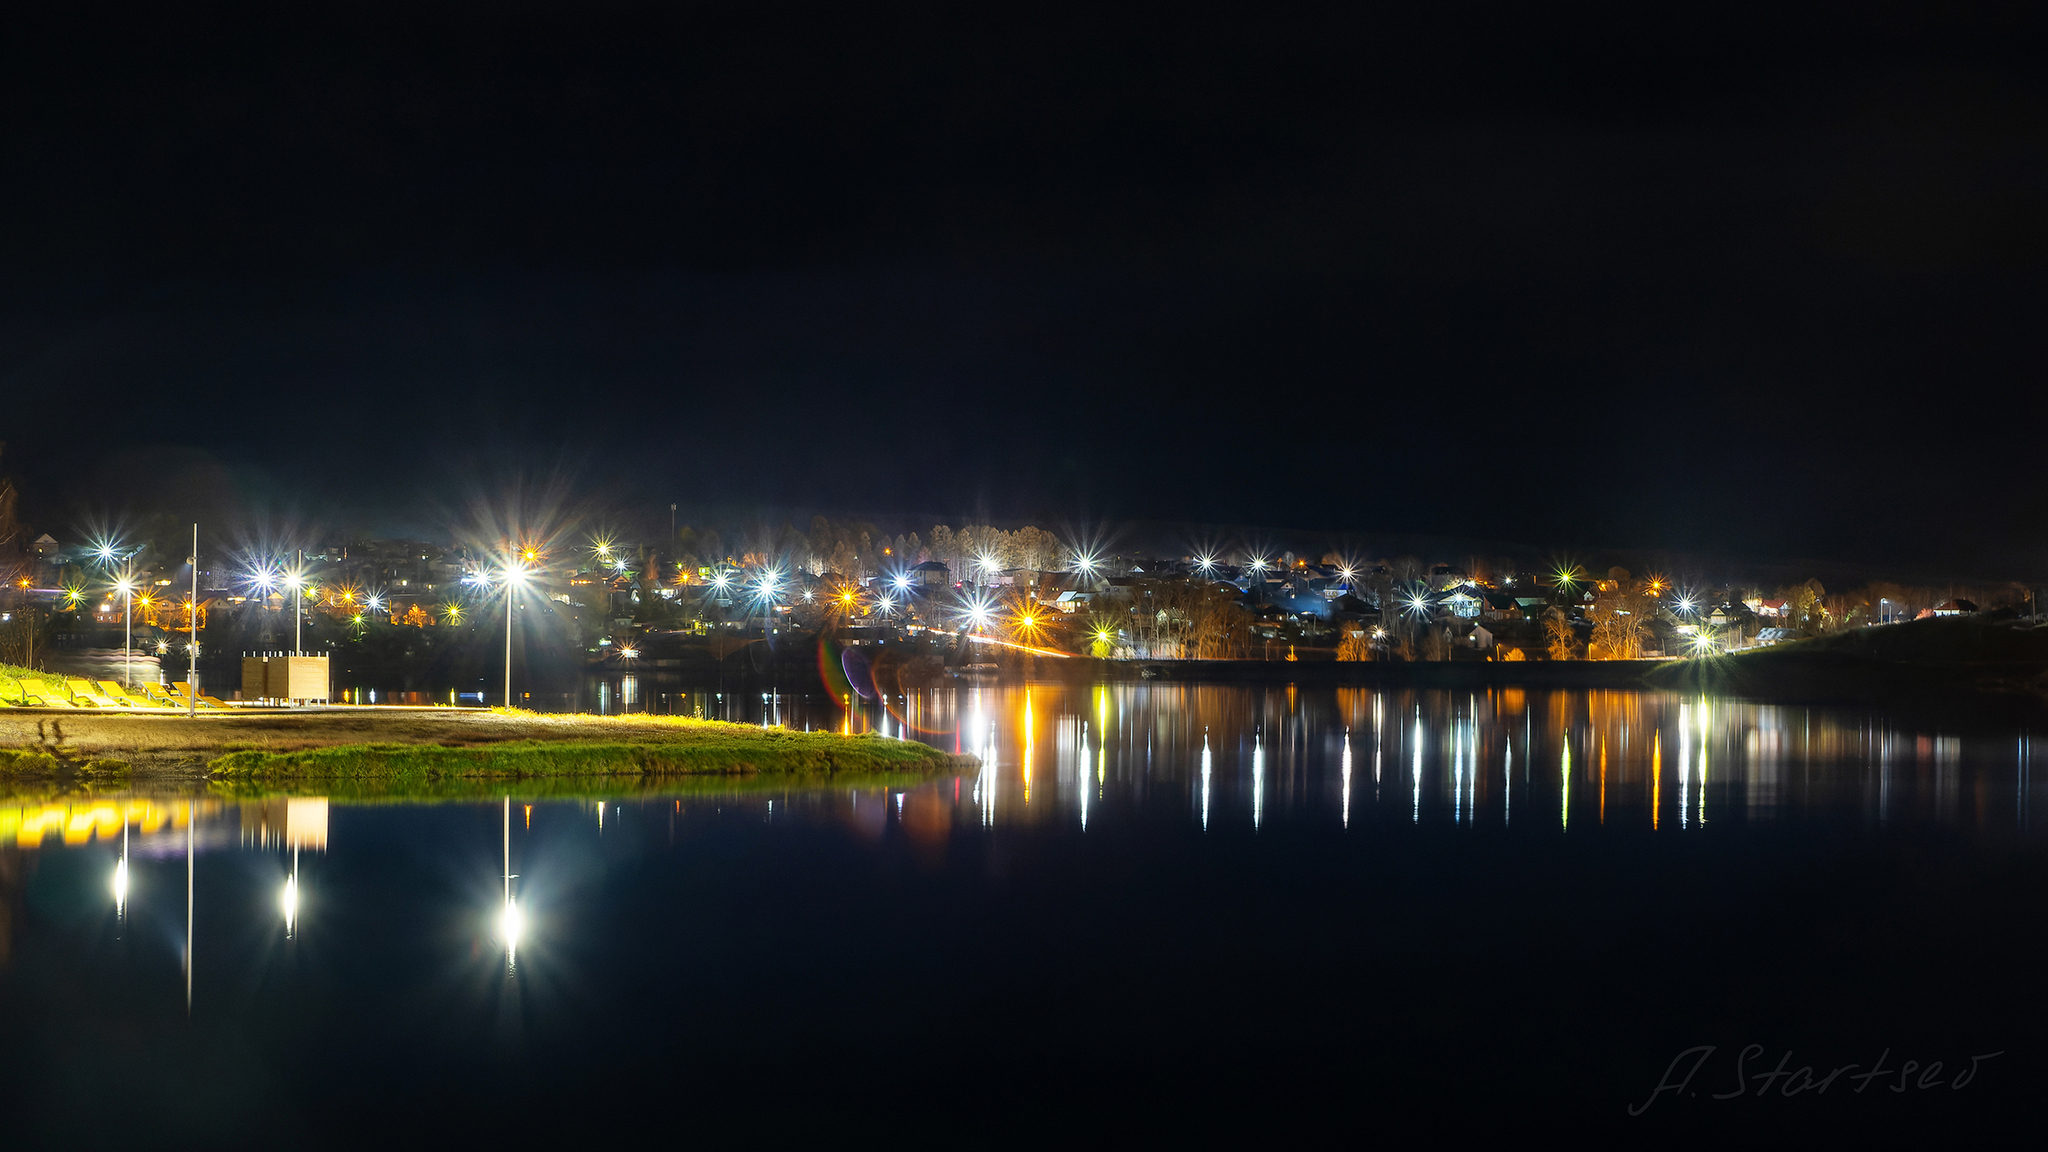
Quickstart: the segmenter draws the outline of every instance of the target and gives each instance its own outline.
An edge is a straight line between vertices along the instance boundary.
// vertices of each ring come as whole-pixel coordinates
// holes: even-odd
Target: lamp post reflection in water
[[[298,846],[295,842],[292,846],[293,857],[291,870],[285,882],[280,899],[280,905],[284,917],[286,939],[293,939],[295,932],[296,914],[298,906],[298,887],[297,883],[298,863]]]
[[[1569,787],[1571,771],[1570,744],[1570,734],[1567,730],[1562,736],[1562,745],[1560,759],[1561,794],[1560,798],[1561,830],[1568,830],[1569,812]]]
[[[111,888],[116,904],[117,924],[125,922],[125,905],[129,886],[128,863],[128,830],[126,818],[124,813],[122,833],[122,850],[111,880]]]
[[[1503,799],[1503,828],[1511,826],[1512,780],[1513,751],[1511,737],[1504,742]]]
[[[1344,735],[1342,753],[1341,771],[1342,779],[1342,826],[1348,830],[1348,823],[1351,793],[1352,761],[1350,734],[1347,727]]]
[[[1090,792],[1089,783],[1086,779],[1089,765],[1088,727],[1084,720],[1081,729],[1079,756],[1079,814],[1081,831],[1086,832]]]
[[[516,875],[509,872],[509,793],[503,800],[503,906],[499,918],[499,935],[505,945],[508,978],[516,972],[516,949],[523,930],[523,915],[510,893],[510,880]]]
[[[1412,822],[1419,823],[1419,802],[1422,774],[1422,729],[1418,705],[1415,712],[1412,759],[1413,788],[1412,807]]]
[[[184,971],[186,986],[186,1004],[189,1016],[191,1011],[193,995],[193,916],[194,894],[194,855],[196,822],[194,818],[195,805],[188,800],[188,814],[187,819],[188,837],[186,854],[188,866],[186,939],[184,953]]]
[[[1205,729],[1201,763],[1201,818],[1203,832],[1207,831],[1208,825],[1211,790],[1212,758],[1207,731]]]
[[[1264,761],[1262,736],[1256,733],[1253,757],[1253,808],[1254,830],[1259,830],[1262,822],[1264,791]]]

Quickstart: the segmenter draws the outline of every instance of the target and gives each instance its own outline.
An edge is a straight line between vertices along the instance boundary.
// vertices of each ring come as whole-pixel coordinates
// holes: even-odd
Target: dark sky
[[[2048,37],[2038,5],[1801,8],[1412,5],[1428,14],[1284,14],[1256,4],[1124,10],[946,4],[922,8],[497,4],[467,8],[43,7],[0,29],[0,431],[32,517],[60,529],[95,508],[184,510],[398,526],[513,474],[565,475],[624,515],[932,514],[1051,520],[1158,518],[1924,564],[2042,574],[2042,310],[2048,303]]]

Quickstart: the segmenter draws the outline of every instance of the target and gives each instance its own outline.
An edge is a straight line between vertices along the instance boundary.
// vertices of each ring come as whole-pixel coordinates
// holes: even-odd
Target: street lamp
[[[124,599],[124,687],[132,689],[132,595],[135,585],[131,575],[124,573],[116,582],[116,587],[122,592]]]
[[[302,652],[302,616],[304,592],[303,554],[300,560],[301,567],[296,567],[285,575],[285,583],[292,591],[295,609],[294,656]]]
[[[505,653],[504,691],[505,705],[508,709],[513,705],[510,691],[512,670],[512,635],[514,596],[517,586],[522,585],[529,576],[528,570],[520,564],[508,564],[504,570],[503,576],[506,586],[507,623]]]
[[[771,569],[763,571],[757,583],[755,598],[764,604],[764,636],[771,635],[776,605],[776,593],[779,587],[779,573]]]

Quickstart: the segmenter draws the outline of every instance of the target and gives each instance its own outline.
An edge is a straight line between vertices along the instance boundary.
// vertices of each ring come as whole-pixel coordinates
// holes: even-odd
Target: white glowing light
[[[971,623],[976,626],[986,626],[992,618],[993,604],[982,596],[973,596],[966,599],[964,606]]]
[[[287,877],[280,896],[280,905],[284,917],[287,934],[294,929],[298,905],[298,892],[296,882],[296,875]]]
[[[506,945],[508,956],[514,953],[525,928],[525,917],[514,900],[508,898],[499,917],[499,937]]]

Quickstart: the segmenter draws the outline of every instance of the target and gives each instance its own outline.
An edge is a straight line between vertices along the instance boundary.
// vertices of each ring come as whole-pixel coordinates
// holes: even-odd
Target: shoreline
[[[588,778],[651,779],[692,776],[828,776],[842,772],[936,772],[980,762],[921,744],[882,737],[800,732],[678,717],[551,715],[493,710],[349,709],[215,713],[199,725],[182,715],[142,712],[69,712],[13,710],[0,714],[0,745],[14,753],[0,780],[75,778],[82,783],[324,779],[384,780]]]

